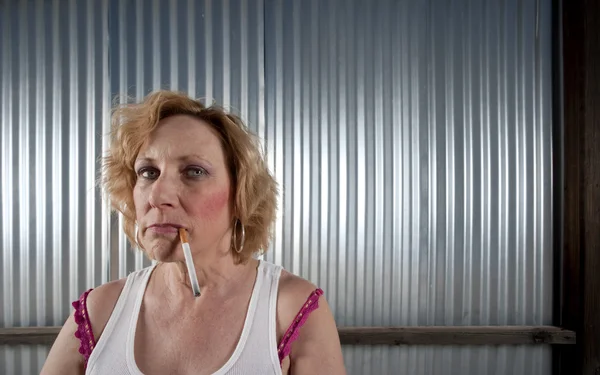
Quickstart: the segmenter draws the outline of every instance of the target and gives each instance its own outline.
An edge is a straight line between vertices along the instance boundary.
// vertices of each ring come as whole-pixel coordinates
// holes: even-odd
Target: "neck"
[[[224,255],[218,254],[207,257],[194,256],[194,266],[200,287],[201,295],[216,295],[224,297],[239,289],[238,286],[251,278],[254,279],[258,261],[252,258],[248,262],[240,264],[235,264],[233,257],[230,253]],[[190,279],[185,262],[178,261],[176,262],[162,263],[166,288],[173,294],[186,294],[193,295]]]

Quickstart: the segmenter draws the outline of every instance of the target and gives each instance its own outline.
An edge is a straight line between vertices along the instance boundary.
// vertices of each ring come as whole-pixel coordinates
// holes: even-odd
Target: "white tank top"
[[[276,312],[277,294],[282,267],[260,260],[257,275],[242,332],[236,347],[231,357],[214,375],[225,375],[258,374],[263,375],[282,374],[277,352],[276,331]],[[86,375],[143,375],[137,366],[134,357],[134,338],[143,296],[151,273],[155,267],[154,265],[132,273],[128,276],[124,287],[102,334],[89,358],[86,370]]]

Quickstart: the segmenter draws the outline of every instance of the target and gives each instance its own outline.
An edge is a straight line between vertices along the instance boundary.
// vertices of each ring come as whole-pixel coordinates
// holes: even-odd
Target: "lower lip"
[[[154,226],[147,229],[155,233],[162,234],[174,234],[178,233],[178,228],[170,226]]]

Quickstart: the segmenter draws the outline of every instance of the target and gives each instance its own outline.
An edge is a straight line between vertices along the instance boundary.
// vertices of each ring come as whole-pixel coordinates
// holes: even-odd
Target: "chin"
[[[146,247],[148,256],[153,260],[160,262],[171,262],[176,261],[176,252],[178,247],[178,243],[174,243],[165,239],[153,239],[150,244]]]

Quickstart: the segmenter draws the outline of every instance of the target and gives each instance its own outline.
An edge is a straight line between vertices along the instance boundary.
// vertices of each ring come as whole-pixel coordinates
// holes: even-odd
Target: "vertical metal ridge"
[[[473,241],[474,214],[473,197],[473,172],[474,166],[473,159],[474,153],[473,146],[473,121],[472,114],[473,110],[472,105],[473,101],[472,86],[472,57],[471,44],[470,40],[464,40],[461,46],[463,65],[462,78],[463,100],[463,111],[464,131],[463,135],[464,149],[463,157],[464,179],[463,194],[464,192],[464,217],[463,226],[464,244],[463,273],[464,277],[463,292],[463,307],[461,324],[471,324],[472,317],[469,312],[473,310],[473,275],[474,269],[472,268],[474,256]],[[462,23],[462,35],[469,35],[469,31],[468,27],[471,23],[470,7],[465,12],[466,21]]]
[[[488,19],[488,14],[485,3],[483,3],[481,14],[481,25],[484,36],[480,42],[481,76],[483,77],[480,84],[480,88],[482,95],[481,106],[481,148],[482,152],[481,169],[481,188],[482,192],[480,205],[482,210],[481,233],[481,250],[483,253],[480,264],[482,278],[486,278],[480,293],[480,308],[483,313],[480,324],[487,325],[498,323],[491,321],[492,308],[491,305],[491,297],[492,293],[491,284],[492,275],[491,258],[492,248],[495,244],[491,241],[490,234],[492,232],[491,219],[491,208],[494,203],[491,196],[491,190],[492,182],[491,175],[492,171],[491,158],[491,126],[490,111],[491,101],[490,68],[491,52],[490,47],[493,43],[490,36],[490,30],[485,28],[485,25],[493,25],[493,21]]]
[[[538,180],[539,198],[540,203],[539,221],[540,225],[539,234],[538,256],[539,282],[535,289],[540,289],[538,307],[539,321],[534,324],[550,324],[552,320],[552,305],[554,307],[552,281],[553,254],[545,249],[552,248],[552,219],[554,215],[554,210],[559,208],[553,206],[554,185],[546,182],[554,180],[554,173],[552,161],[553,155],[552,144],[553,136],[552,131],[554,127],[552,113],[552,91],[558,88],[553,88],[551,83],[545,84],[552,81],[552,45],[559,42],[547,37],[547,30],[552,28],[551,21],[552,6],[545,2],[540,8],[540,22],[538,30],[539,34],[536,42],[538,79],[537,80],[537,92],[541,97],[538,102],[539,110],[538,126],[539,132],[539,157],[538,161],[540,164]],[[545,31],[543,35],[541,33],[540,29]]]
[[[86,112],[85,116],[86,122],[86,133],[85,166],[84,170],[85,176],[85,209],[83,212],[86,224],[85,235],[85,250],[79,249],[86,256],[85,278],[86,276],[85,288],[89,288],[95,286],[95,276],[96,256],[95,252],[96,236],[96,222],[97,218],[96,207],[96,125],[95,117],[96,109],[96,97],[95,92],[97,83],[94,74],[97,68],[96,59],[94,51],[95,44],[94,37],[94,28],[97,22],[94,16],[95,7],[93,3],[86,3],[86,45],[85,60],[87,64],[85,86]],[[102,59],[99,66],[102,67]]]
[[[506,365],[508,361],[508,357],[509,358],[507,353],[508,351],[506,347],[502,347],[498,348],[498,359],[496,373],[501,374],[507,373],[506,369]]]
[[[344,134],[339,135],[346,142],[342,143],[343,151],[340,156],[345,155],[344,165],[340,167],[345,175],[343,180],[346,196],[345,202],[346,208],[345,225],[346,229],[344,233],[339,233],[343,237],[348,254],[347,259],[347,272],[345,276],[346,290],[346,300],[345,315],[348,322],[358,322],[357,312],[355,307],[357,298],[357,284],[363,280],[358,280],[358,274],[356,266],[357,256],[356,237],[357,233],[356,222],[356,188],[354,184],[356,173],[356,155],[351,152],[355,149],[355,130],[353,135],[352,128],[356,129],[356,94],[356,85],[354,79],[356,75],[356,64],[353,56],[355,37],[354,25],[349,21],[354,13],[354,4],[350,3],[346,9],[346,21],[342,32],[346,36],[342,55],[347,63],[344,77],[344,83],[341,88],[344,107],[339,109],[350,115],[344,117]]]
[[[539,283],[539,277],[540,273],[539,264],[540,254],[542,248],[539,243],[544,241],[540,235],[540,211],[543,211],[543,200],[539,199],[543,192],[541,192],[539,180],[544,175],[543,168],[540,168],[541,161],[540,150],[543,137],[540,121],[541,113],[538,100],[536,100],[537,95],[544,95],[538,91],[539,83],[539,71],[537,68],[537,58],[535,63],[534,80],[534,91],[537,93],[532,97],[533,103],[532,105],[534,113],[532,124],[533,128],[532,162],[533,166],[532,183],[533,187],[532,198],[533,211],[532,216],[532,251],[532,285],[533,290],[542,289],[540,294],[532,296],[531,305],[532,324],[542,324],[539,308],[543,302],[543,283]]]
[[[0,70],[0,150],[4,150],[5,122],[4,117],[6,116],[5,99],[4,101],[6,82],[9,76],[9,72],[4,70]],[[10,46],[5,38],[6,32],[6,25],[5,17],[8,11],[0,13],[0,52],[0,67],[4,65]],[[5,249],[5,222],[6,204],[4,200],[4,189],[0,185],[0,233],[2,236],[2,245]],[[4,324],[4,306],[6,306],[4,299],[5,297],[5,283],[0,288],[0,301],[4,302],[0,310],[0,326]],[[3,151],[0,151],[0,178],[4,179],[6,167]],[[0,256],[0,269],[4,273],[4,250],[1,258]],[[4,356],[0,353],[0,359]]]
[[[17,120],[18,128],[18,140],[15,144],[21,152],[17,152],[18,163],[15,172],[30,170],[30,160],[29,153],[24,150],[30,150],[29,138],[30,134],[30,107],[29,94],[31,78],[29,72],[30,63],[28,49],[29,30],[27,20],[27,2],[20,1],[18,7],[18,16],[16,17],[19,21],[18,34],[19,38],[18,59],[18,72],[19,84],[15,91],[18,91],[18,107],[19,115]],[[31,255],[30,230],[29,218],[30,214],[30,188],[29,173],[16,173],[18,180],[15,199],[18,209],[14,214],[18,217],[19,259],[18,276],[19,284],[18,292],[19,300],[17,313],[20,321],[20,326],[31,326],[30,307],[30,286],[29,263]]]
[[[347,317],[341,324],[351,324],[350,316],[352,316],[348,302],[348,298],[344,299],[340,296],[347,296],[351,289],[348,281],[352,278],[348,268],[348,259],[351,255],[348,252],[347,228],[348,224],[347,214],[348,194],[347,186],[348,182],[347,145],[347,122],[348,124],[347,111],[349,108],[347,101],[347,87],[348,75],[347,67],[348,39],[344,27],[346,24],[343,17],[340,17],[335,39],[339,41],[337,54],[342,57],[338,62],[339,64],[337,72],[339,103],[336,114],[339,120],[337,129],[338,135],[338,152],[335,156],[338,166],[338,190],[339,198],[338,215],[339,221],[337,230],[338,243],[337,252],[339,256],[338,288],[337,293],[340,297],[337,307],[338,311],[343,311],[343,316]],[[347,14],[343,9],[340,13],[344,16]]]
[[[383,325],[383,320],[388,320],[386,316],[389,312],[387,295],[389,288],[386,282],[390,274],[384,262],[384,254],[389,254],[392,250],[385,239],[384,222],[387,211],[384,201],[386,199],[385,182],[386,169],[384,162],[386,153],[390,153],[388,144],[384,138],[384,95],[383,72],[388,67],[384,65],[383,38],[374,38],[374,77],[373,81],[374,111],[374,134],[371,148],[374,154],[374,206],[373,211],[374,215],[373,246],[374,258],[372,270],[374,281],[369,293],[373,295],[373,325]],[[381,17],[381,21],[374,26],[380,35],[385,35],[385,27],[389,27],[388,20],[381,11],[381,6],[377,6],[372,17],[376,19]]]
[[[46,120],[46,101],[45,88],[46,76],[45,71],[46,53],[45,48],[46,44],[45,25],[42,0],[36,1],[35,28],[36,72],[35,102],[36,106],[35,132],[36,136],[35,151],[35,168],[39,171],[47,171],[49,166],[47,162],[46,133],[48,124]],[[46,205],[48,198],[49,200],[47,177],[37,179],[37,187],[38,191],[35,195],[36,236],[35,245],[36,260],[35,275],[35,290],[37,290],[36,303],[36,314],[35,325],[42,326],[47,325],[47,312],[46,285],[47,281],[46,266],[47,258]]]
[[[312,128],[315,124],[312,121],[311,89],[313,76],[312,71],[312,57],[314,53],[312,46],[305,44],[306,39],[310,40],[317,20],[311,18],[310,23],[311,29],[306,37],[299,23],[297,31],[298,35],[297,39],[300,63],[299,72],[300,95],[298,99],[303,109],[300,114],[299,122],[294,125],[298,128],[299,150],[294,151],[299,154],[300,172],[300,179],[293,183],[300,188],[297,195],[300,205],[300,219],[297,224],[299,229],[298,238],[300,257],[300,274],[307,278],[311,278],[312,268],[310,264],[311,253],[316,250],[311,247],[313,235],[311,221],[312,201],[317,198],[312,195],[311,157],[312,144],[311,139]]]
[[[102,63],[101,102],[100,106],[101,110],[101,143],[102,147],[100,157],[104,156],[109,144],[110,123],[109,110],[111,101],[109,84],[108,43],[108,0],[102,0],[101,5],[101,13],[100,17],[102,24],[102,30],[100,43],[102,47],[101,59]],[[112,245],[112,237],[111,224],[112,220],[110,212],[110,204],[106,196],[100,188],[101,210],[101,239],[100,243],[101,247],[101,278],[100,283],[104,283],[112,278],[112,269],[111,265],[113,252]]]
[[[359,325],[365,324],[365,317],[366,285],[365,281],[367,271],[365,266],[366,252],[366,222],[368,219],[366,216],[366,151],[364,142],[366,129],[365,88],[366,74],[365,61],[366,45],[365,34],[362,29],[365,24],[361,24],[356,32],[355,43],[354,47],[357,51],[355,71],[355,79],[356,137],[354,140],[356,149],[355,192],[354,196],[356,208],[356,216],[350,220],[355,220],[354,227],[356,231],[355,236],[356,243],[354,249],[356,253],[356,261],[355,265],[356,273],[355,277],[363,282],[357,284],[355,300],[354,304],[356,311],[355,322]],[[365,8],[359,7],[359,9],[366,10]]]
[[[298,45],[299,55],[301,62],[299,70],[300,97],[298,99],[303,109],[300,113],[299,122],[294,125],[298,128],[297,137],[299,148],[294,152],[299,154],[299,164],[300,168],[299,172],[300,178],[294,181],[294,185],[299,188],[298,193],[294,195],[300,203],[300,218],[297,226],[299,230],[298,235],[298,249],[300,253],[300,274],[307,278],[311,278],[310,255],[314,249],[311,248],[312,242],[311,240],[314,235],[311,231],[313,229],[310,223],[310,217],[312,209],[312,193],[311,189],[312,181],[312,177],[310,173],[311,167],[311,159],[310,155],[312,146],[311,141],[311,129],[314,125],[312,121],[310,101],[311,96],[312,78],[312,59],[309,58],[312,54],[312,50],[304,44],[304,37],[302,27],[298,27]],[[316,20],[311,20],[311,30],[314,25]]]
[[[160,51],[161,49],[160,43],[161,39],[160,37],[161,25],[161,15],[159,9],[159,0],[153,0],[151,6],[152,28],[152,51]],[[160,53],[155,52],[151,54],[152,56],[152,86],[154,90],[162,89],[162,82]],[[120,73],[123,74],[123,68]],[[125,50],[122,54],[126,54]],[[121,39],[125,41],[125,38]]]
[[[381,57],[382,75],[378,84],[382,86],[381,90],[380,107],[382,111],[380,140],[385,147],[379,156],[382,170],[381,190],[384,196],[381,205],[383,211],[381,221],[381,258],[382,266],[380,270],[383,285],[382,292],[382,312],[380,324],[390,326],[398,318],[398,314],[393,312],[395,305],[395,296],[399,289],[394,288],[395,256],[398,248],[394,246],[395,240],[395,228],[394,223],[395,217],[395,191],[399,185],[395,185],[394,160],[388,156],[393,155],[398,145],[394,143],[394,126],[385,125],[394,123],[395,96],[393,90],[393,85],[383,85],[386,80],[392,82],[394,75],[393,71],[392,34],[385,31],[381,43]],[[394,24],[393,19],[396,6],[392,4],[392,9],[387,10],[384,6],[379,8],[377,16],[384,18],[380,29],[387,31],[392,30]],[[389,369],[388,357],[384,357],[387,362],[384,363],[384,369]],[[377,149],[377,140],[375,145]]]
[[[172,0],[168,2],[169,8],[168,16],[169,44],[170,65],[169,70],[170,73],[169,78],[170,86],[171,90],[180,91],[178,78],[180,74],[178,67],[178,57],[179,43],[177,21],[177,12],[178,0]],[[142,10],[140,9],[135,13],[138,13]]]
[[[53,307],[53,325],[58,325],[62,323],[63,299],[63,285],[62,281],[63,267],[62,259],[64,254],[62,235],[63,231],[62,220],[63,195],[62,192],[63,186],[61,177],[63,173],[61,152],[62,148],[62,135],[59,127],[55,127],[52,133],[52,162],[54,175],[57,176],[52,185],[52,201],[53,209],[52,216],[53,256],[52,277],[53,291],[52,295]],[[57,88],[61,87],[62,81],[62,57],[60,49],[60,43],[61,39],[59,18],[61,14],[60,4],[60,0],[55,0],[52,4],[52,86]],[[58,89],[52,94],[52,124],[61,124],[63,119],[62,112],[62,90]]]
[[[13,246],[12,235],[14,226],[13,221],[13,170],[13,135],[12,131],[13,115],[12,94],[13,90],[12,83],[12,71],[13,65],[11,59],[16,53],[16,47],[12,42],[14,30],[10,26],[11,13],[15,6],[7,1],[1,4],[4,8],[0,15],[0,43],[1,47],[0,60],[1,65],[0,74],[0,121],[1,127],[0,132],[1,136],[0,141],[0,176],[3,182],[0,186],[2,217],[1,227],[2,239],[2,285],[1,289],[2,303],[0,314],[0,324],[4,327],[13,327],[15,323],[13,310],[14,296],[13,285],[14,281],[13,264]],[[13,348],[0,346],[0,363],[6,373],[15,373],[14,362],[15,352]]]
[[[306,124],[310,124],[310,127],[305,125],[306,142],[310,147],[305,147],[306,153],[305,160],[308,165],[308,172],[310,176],[310,182],[309,195],[304,206],[310,206],[309,215],[303,220],[309,227],[307,246],[309,258],[307,277],[320,285],[324,281],[320,280],[320,266],[327,266],[326,257],[322,257],[322,250],[320,246],[320,237],[326,235],[321,230],[321,218],[319,214],[319,207],[323,206],[322,197],[319,187],[322,174],[317,172],[319,168],[319,159],[317,155],[321,152],[319,138],[319,134],[321,126],[319,115],[320,92],[319,87],[319,78],[320,68],[319,63],[320,55],[318,35],[322,33],[319,24],[318,3],[313,0],[310,4],[311,29],[310,34],[310,80],[303,81],[310,83],[310,88],[306,89],[308,93],[307,103],[310,109]]]
[[[248,11],[247,0],[241,0],[240,9],[240,36],[241,40],[240,47],[240,61],[233,64],[236,65],[238,62],[240,66],[240,111],[243,117],[248,118],[248,98],[249,94],[248,83],[248,62],[249,58],[248,51],[248,36],[251,32],[248,26]],[[258,136],[264,141],[264,127],[258,131]],[[258,125],[260,128],[260,121]]]
[[[549,324],[552,320],[552,306],[554,306],[552,284],[552,273],[548,267],[553,267],[552,254],[545,249],[552,247],[552,220],[554,207],[553,196],[554,185],[545,182],[549,180],[553,182],[553,170],[552,163],[553,151],[551,145],[553,124],[551,99],[553,88],[551,84],[544,84],[552,81],[552,46],[555,42],[550,38],[540,37],[543,30],[551,29],[552,7],[545,3],[541,5],[538,1],[539,22],[538,27],[538,34],[535,45],[536,51],[536,91],[539,96],[537,104],[538,110],[538,130],[539,138],[538,158],[539,174],[537,182],[537,188],[539,192],[538,199],[540,203],[537,224],[538,232],[537,257],[537,267],[538,271],[536,279],[539,283],[533,288],[540,291],[538,298],[538,308],[533,314],[539,318],[534,324]]]
[[[405,316],[402,312],[403,308],[403,280],[402,254],[406,251],[403,246],[402,235],[403,231],[403,205],[404,187],[402,183],[403,167],[403,156],[402,129],[403,125],[402,110],[401,69],[400,38],[401,22],[394,22],[390,39],[390,46],[386,46],[391,52],[391,89],[392,107],[390,119],[393,125],[391,129],[392,146],[392,157],[391,161],[392,171],[392,231],[393,235],[391,243],[392,247],[391,256],[392,279],[391,288],[391,320],[390,325],[396,325],[400,321],[405,320]],[[401,19],[401,7],[397,4],[397,8],[388,13],[391,19]]]
[[[500,63],[498,66],[499,70],[498,74],[499,78],[498,93],[500,98],[498,147],[499,151],[499,179],[500,183],[499,196],[499,262],[499,279],[508,280],[509,274],[509,266],[508,262],[510,245],[508,236],[509,228],[509,192],[508,137],[508,96],[507,79],[509,70],[507,53],[508,45],[506,8],[504,6],[500,12],[500,27],[499,32],[500,40],[498,44],[499,48]],[[500,320],[497,324],[506,325],[509,319],[508,314],[509,296],[510,292],[508,282],[503,283],[499,283],[499,299],[498,303]]]
[[[330,10],[332,5],[328,4],[327,9],[321,13],[321,17],[325,16],[329,18],[329,23],[322,33],[328,36],[322,40],[320,51],[321,58],[325,60],[319,72],[318,82],[321,84],[317,86],[320,93],[319,111],[318,116],[320,124],[318,137],[320,141],[319,148],[321,154],[332,156],[327,158],[322,157],[317,160],[318,169],[320,173],[319,181],[321,201],[317,214],[320,220],[320,234],[318,242],[320,257],[323,263],[319,270],[319,283],[327,288],[329,304],[337,308],[338,295],[335,284],[339,270],[339,264],[336,260],[334,235],[328,235],[335,233],[334,226],[334,220],[330,219],[335,211],[333,195],[331,189],[336,177],[333,172],[338,168],[331,164],[335,162],[335,152],[336,132],[334,128],[336,107],[337,85],[333,59],[326,51],[335,48],[334,37],[337,27],[335,13]],[[319,3],[322,8],[326,6]],[[330,184],[330,176],[333,181]]]
[[[541,192],[539,180],[543,173],[543,168],[540,168],[541,161],[540,154],[540,150],[543,138],[540,121],[542,114],[539,97],[543,97],[543,93],[539,89],[540,85],[539,46],[538,42],[540,21],[539,16],[540,8],[539,1],[536,1],[535,10],[535,35],[532,42],[534,51],[532,64],[533,76],[533,80],[532,110],[533,114],[532,125],[532,168],[533,172],[531,176],[532,183],[532,195],[531,199],[533,208],[532,217],[532,251],[531,277],[533,290],[542,289],[540,294],[529,296],[531,306],[530,319],[530,324],[542,324],[541,315],[539,311],[540,306],[543,301],[543,284],[539,284],[539,278],[540,270],[538,269],[540,254],[540,220],[539,212],[543,209],[543,203],[540,199]],[[547,157],[551,158],[551,154]]]
[[[372,288],[374,284],[373,263],[374,258],[373,235],[374,214],[373,210],[374,196],[366,192],[373,192],[374,168],[373,158],[374,153],[370,145],[373,135],[373,109],[372,102],[373,98],[372,83],[374,76],[374,69],[369,69],[370,65],[376,65],[376,57],[373,53],[371,35],[365,31],[372,28],[372,6],[365,6],[361,4],[360,8],[363,15],[363,21],[358,30],[358,41],[357,49],[359,53],[357,68],[358,85],[357,90],[357,134],[356,143],[358,148],[357,183],[357,193],[356,198],[358,203],[356,221],[357,231],[359,235],[357,239],[357,266],[362,264],[363,284],[361,289],[363,303],[355,307],[362,310],[364,325],[373,325],[373,309],[366,308],[366,306],[373,306],[373,299]],[[372,56],[369,64],[363,56]],[[362,208],[364,215],[360,215]],[[362,262],[358,261],[362,257]],[[358,245],[362,242],[362,246]]]
[[[69,168],[69,189],[68,209],[69,235],[69,298],[76,298],[79,291],[78,284],[78,266],[80,249],[79,244],[81,229],[79,214],[79,195],[80,191],[79,180],[79,157],[80,153],[79,142],[79,105],[78,94],[79,72],[77,20],[77,6],[75,0],[69,0],[68,21],[69,43],[69,60],[68,64],[69,68],[69,124],[68,128],[69,134],[68,140],[69,144],[69,158],[68,162]]]
[[[264,250],[266,254],[262,257],[274,263],[276,258],[277,260],[280,247],[278,247],[279,239],[277,226],[280,221],[282,193],[280,181],[276,176],[276,161],[275,148],[276,142],[275,129],[276,113],[275,102],[276,90],[267,90],[266,76],[272,77],[269,87],[276,87],[276,83],[279,78],[277,74],[278,65],[278,56],[274,54],[267,56],[268,46],[275,41],[267,38],[265,31],[265,24],[274,19],[273,10],[270,12],[264,7],[263,0],[259,0],[261,7],[257,11],[256,17],[258,21],[258,28],[255,30],[258,41],[258,54],[257,59],[259,72],[256,72],[258,77],[258,92],[257,92],[259,104],[258,113],[258,122],[259,132],[264,135],[264,139],[263,150],[270,172],[278,184],[277,212],[273,225],[273,229],[271,241],[269,248]],[[274,91],[273,95],[267,95],[268,91]]]
[[[289,57],[292,53],[292,61],[296,54],[294,53],[295,49],[293,30],[294,24],[292,20],[287,22],[292,24],[292,31],[282,32],[283,36],[282,45],[284,49],[282,54],[281,77],[281,87],[282,91],[277,93],[282,97],[281,105],[282,113],[282,120],[286,122],[279,128],[281,132],[281,154],[282,178],[281,182],[285,190],[282,208],[282,224],[283,250],[289,248],[293,248],[293,234],[292,223],[293,217],[294,187],[290,177],[293,172],[294,153],[293,142],[293,125],[285,128],[284,124],[294,124],[294,112],[288,109],[291,103],[295,101],[293,88],[294,84],[294,71]],[[292,268],[295,259],[293,254],[284,251],[282,261],[285,268],[298,272]],[[288,84],[288,80],[292,80],[292,85]],[[287,156],[288,153],[292,155]]]
[[[42,368],[48,355],[50,348],[49,346],[43,345],[35,345],[35,350],[37,354],[37,365],[35,368],[35,374],[37,374],[41,373]]]
[[[429,295],[427,301],[428,308],[426,324],[436,324],[436,311],[435,307],[438,303],[437,299],[438,291],[437,284],[438,266],[437,246],[438,248],[437,233],[439,231],[438,220],[438,187],[437,174],[438,170],[437,163],[438,148],[437,143],[437,120],[435,115],[436,103],[435,90],[427,90],[427,121],[428,127],[427,131],[428,139],[427,149],[428,169],[428,186],[427,188],[429,196],[428,213],[428,231],[427,236],[428,258],[428,273],[427,278],[429,286]],[[436,87],[436,79],[434,62],[436,61],[435,52],[434,25],[432,19],[433,7],[431,3],[428,3],[426,19],[427,19],[425,31],[427,40],[429,47],[426,52],[427,61],[427,87]]]
[[[292,81],[291,100],[289,101],[293,104],[291,122],[292,126],[291,135],[289,143],[290,147],[291,155],[287,156],[291,159],[291,169],[290,173],[291,177],[286,188],[290,193],[292,198],[291,207],[292,211],[290,215],[291,246],[294,250],[291,257],[292,258],[291,269],[294,274],[301,274],[301,257],[304,251],[301,247],[301,231],[300,233],[302,214],[302,186],[301,182],[302,174],[302,153],[301,112],[300,108],[302,103],[301,90],[301,64],[293,64],[291,73]],[[291,36],[293,59],[294,62],[301,60],[300,27],[300,16],[301,8],[299,2],[293,2],[293,14]]]
[[[407,250],[406,262],[407,288],[407,324],[417,326],[419,313],[419,285],[418,281],[419,269],[419,256],[420,252],[419,233],[420,218],[418,206],[420,199],[418,195],[420,179],[418,168],[419,145],[418,128],[419,121],[418,112],[415,116],[415,102],[417,102],[418,92],[414,83],[416,72],[414,59],[419,60],[411,53],[405,53],[406,58],[403,65],[404,69],[403,76],[407,81],[403,86],[405,90],[405,105],[404,110],[406,115],[405,122],[407,128],[405,134],[407,152],[405,156],[407,160],[405,186],[407,193],[406,200],[406,231],[407,241],[405,245]],[[414,50],[412,29],[414,24],[408,15],[404,21],[406,28],[403,49],[410,52]],[[419,181],[413,185],[411,181]],[[407,15],[410,9],[406,9]]]
[[[222,11],[222,26],[223,38],[222,42],[223,54],[222,58],[223,80],[223,92],[222,105],[226,108],[230,108],[231,104],[231,82],[230,78],[231,64],[230,57],[231,53],[230,18],[230,7],[229,0],[221,0],[220,4]]]
[[[525,79],[524,75],[525,63],[523,36],[524,32],[523,27],[523,3],[519,3],[517,7],[517,14],[516,19],[517,25],[515,39],[516,37],[516,51],[514,64],[515,68],[522,67],[521,69],[516,69],[517,73],[515,76],[515,143],[516,153],[515,157],[516,183],[515,189],[516,201],[515,211],[516,215],[515,227],[516,269],[515,281],[516,295],[515,308],[517,324],[525,324],[526,293],[523,289],[525,282],[527,269],[525,249],[525,233],[526,221],[524,208],[527,201],[525,166],[526,162],[525,113]]]
[[[455,317],[455,292],[456,288],[453,281],[456,280],[454,264],[456,244],[455,234],[456,230],[455,216],[456,172],[455,164],[454,105],[454,97],[451,91],[454,85],[454,76],[452,66],[452,61],[454,57],[454,42],[451,31],[454,26],[454,20],[451,11],[449,15],[446,19],[446,39],[444,45],[447,47],[444,51],[446,56],[445,65],[445,73],[446,119],[445,129],[446,131],[445,144],[446,156],[446,236],[446,281],[445,300],[447,304],[444,323],[450,325],[456,324]]]
[[[409,323],[411,314],[411,301],[413,301],[411,291],[410,262],[411,251],[410,212],[410,157],[411,151],[410,147],[411,143],[410,135],[411,123],[409,115],[409,93],[408,85],[399,85],[401,104],[401,118],[399,136],[402,142],[401,144],[402,152],[401,154],[402,168],[401,182],[403,214],[401,218],[402,248],[400,259],[402,263],[401,316],[401,321]],[[399,50],[407,51],[409,47],[408,4],[405,2],[401,4],[400,16],[401,18],[399,29],[400,40],[399,45]],[[399,59],[399,74],[404,82],[408,75],[409,53],[401,53]]]
[[[356,222],[357,218],[356,191],[357,153],[351,151],[356,151],[357,105],[356,101],[357,95],[357,85],[355,81],[356,73],[356,59],[354,59],[355,43],[357,39],[354,25],[351,21],[354,16],[355,5],[351,2],[346,9],[348,13],[346,17],[345,30],[347,37],[346,48],[344,57],[348,62],[344,90],[346,97],[346,110],[350,113],[346,120],[346,153],[347,161],[346,172],[347,198],[347,229],[344,234],[349,255],[347,265],[348,273],[346,277],[346,319],[350,322],[362,322],[357,311],[358,286],[364,282],[357,269],[357,236],[358,230]],[[357,355],[356,360],[361,360]]]
[[[14,245],[12,241],[12,235],[14,231],[13,204],[13,188],[14,184],[13,175],[14,168],[13,157],[13,128],[12,124],[13,120],[12,73],[13,66],[11,59],[16,49],[10,42],[13,33],[10,27],[10,12],[11,8],[9,3],[5,3],[6,9],[2,22],[2,33],[1,37],[3,41],[2,66],[2,115],[0,119],[2,126],[2,183],[0,187],[2,194],[3,249],[12,249]],[[13,251],[3,250],[3,293],[2,315],[4,327],[13,327],[15,323],[13,308],[14,295],[13,286],[14,279],[13,264]],[[7,351],[6,356],[7,364],[11,362]]]
[[[208,106],[214,101],[213,75],[213,40],[212,5],[212,0],[205,0],[204,17],[205,26],[204,31],[205,48],[204,52],[205,60],[205,97]]]
[[[252,72],[248,71],[248,74],[242,78],[243,82],[249,78],[247,77],[256,74],[257,78],[257,92],[254,94],[258,96],[257,118],[258,124],[258,135],[261,136],[267,145],[270,141],[267,136],[266,129],[267,124],[266,115],[266,109],[267,105],[266,101],[265,72],[266,68],[265,57],[265,18],[264,20],[265,7],[264,0],[256,0],[257,22],[258,26],[256,31],[257,35],[257,69],[258,71]],[[250,17],[248,12],[246,3],[244,3],[242,17]],[[247,55],[249,49],[244,46],[243,50]],[[242,44],[248,43],[248,39],[244,38]],[[271,172],[273,172],[274,165],[270,163]],[[248,103],[249,98],[246,97],[243,102]],[[266,153],[266,145],[263,146]]]
[[[144,55],[145,39],[144,27],[144,5],[148,4],[142,0],[136,0],[135,5],[135,50],[134,63],[136,67],[136,73],[134,85],[135,91],[135,97],[137,101],[141,101],[146,94],[145,90],[146,90],[144,82],[144,66],[145,62]],[[119,74],[125,74],[123,70],[124,66],[121,66]],[[121,43],[125,43],[125,39],[121,39]],[[171,59],[174,59],[173,54],[171,54]],[[173,60],[171,60],[171,67],[173,64]],[[171,38],[171,44],[174,42]],[[124,11],[122,11],[123,15],[124,17]],[[157,50],[155,53],[158,54]]]
[[[274,160],[275,178],[280,185],[280,193],[279,210],[275,227],[275,244],[274,248],[275,252],[274,260],[279,260],[280,264],[283,264],[283,257],[284,247],[283,236],[284,220],[283,215],[284,201],[287,194],[287,189],[282,184],[284,180],[283,168],[284,166],[283,153],[284,142],[283,127],[284,123],[283,102],[283,80],[284,76],[283,65],[283,33],[274,33],[275,54],[274,61],[275,68],[274,83],[275,88],[273,93],[274,99],[274,123],[273,128],[274,137],[273,141],[274,149]],[[278,2],[274,4],[273,15],[275,27],[279,30],[283,30],[283,13],[282,4]]]
[[[118,43],[118,49],[116,57],[118,71],[113,73],[118,79],[118,96],[119,104],[123,104],[127,102],[128,91],[126,71],[127,61],[127,48],[126,41],[125,18],[126,14],[125,7],[125,2],[117,2],[118,11],[116,23]],[[117,250],[118,258],[118,278],[124,278],[127,274],[127,239],[122,229],[124,221],[122,215],[118,214]],[[157,28],[153,33],[153,40],[157,39]],[[154,11],[156,0],[152,4],[152,10]],[[154,70],[154,65],[151,66]]]
[[[161,67],[155,65],[161,60],[155,57],[161,54],[157,47],[160,43],[159,30],[159,24],[152,28],[152,42],[149,42],[144,31],[144,11],[148,1],[136,0],[134,4],[135,22],[135,52],[128,56],[124,56],[119,71],[119,76],[126,86],[122,86],[121,90],[129,91],[132,86],[135,91],[135,101],[141,101],[150,92],[162,88],[156,78]],[[141,249],[132,247],[124,236],[120,238],[119,255],[119,277],[125,277],[132,267],[137,270],[142,269],[145,256]],[[169,20],[169,46],[168,51],[170,58],[170,69],[177,69],[175,52],[178,47],[176,43],[176,25],[173,21],[175,1],[171,1],[168,14]],[[143,69],[147,63],[144,53],[148,48],[148,43],[152,43],[152,81],[149,85],[154,89],[148,90],[144,74],[147,69]],[[151,9],[152,22],[158,22],[158,3],[153,1]],[[135,66],[135,77],[128,76],[127,65],[127,61],[132,61]],[[172,70],[169,76],[174,90],[178,90],[176,75]],[[126,53],[133,48],[127,48],[126,39],[121,37],[120,43],[124,48],[119,52]],[[133,252],[133,265],[128,264],[127,251]],[[125,9],[121,8],[120,16],[125,17],[126,13]],[[122,228],[122,218],[119,213],[119,228]],[[126,27],[121,23],[119,27]]]
[[[187,0],[187,21],[186,25],[187,37],[187,44],[186,48],[187,52],[188,68],[187,72],[188,84],[188,90],[187,92],[189,96],[195,97],[197,96],[196,79],[197,81],[196,72],[196,59],[197,57],[195,40],[195,13],[196,15],[195,6],[195,1],[191,0]]]

